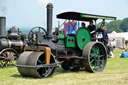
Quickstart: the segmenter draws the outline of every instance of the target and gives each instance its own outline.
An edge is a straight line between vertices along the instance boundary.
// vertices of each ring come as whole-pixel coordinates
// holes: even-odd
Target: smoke
[[[45,6],[49,3],[51,3],[55,0],[39,0],[39,2],[42,3],[40,4]]]
[[[0,0],[0,16],[6,16],[7,4],[7,0]]]

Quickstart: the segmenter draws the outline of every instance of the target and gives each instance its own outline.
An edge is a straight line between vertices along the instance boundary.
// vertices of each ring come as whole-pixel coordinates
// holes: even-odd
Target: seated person
[[[128,49],[125,49],[125,51],[123,51],[120,57],[121,58],[128,58],[128,52],[127,51]]]
[[[89,26],[87,28],[90,32],[92,39],[93,40],[95,41],[96,39],[96,35],[95,30],[96,32],[96,27],[97,26],[93,25],[93,21],[92,20],[89,22]]]
[[[86,26],[84,22],[83,21],[81,25],[83,26],[80,28],[86,28]]]

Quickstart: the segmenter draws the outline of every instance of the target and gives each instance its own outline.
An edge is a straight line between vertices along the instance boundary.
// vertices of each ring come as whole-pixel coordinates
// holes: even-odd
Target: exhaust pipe
[[[52,3],[49,3],[46,8],[47,8],[47,37],[48,39],[52,39],[52,17],[53,11],[53,7]]]
[[[0,34],[1,38],[2,36],[6,36],[6,17],[0,17]]]

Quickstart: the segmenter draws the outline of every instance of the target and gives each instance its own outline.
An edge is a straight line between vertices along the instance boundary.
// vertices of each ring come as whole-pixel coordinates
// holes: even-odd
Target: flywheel
[[[76,43],[79,49],[82,50],[84,49],[85,45],[91,41],[91,37],[89,31],[85,28],[80,28],[77,30],[76,37]]]

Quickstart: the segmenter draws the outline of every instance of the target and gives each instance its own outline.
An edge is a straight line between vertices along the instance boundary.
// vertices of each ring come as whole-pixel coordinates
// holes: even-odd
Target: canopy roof
[[[100,19],[111,20],[116,20],[116,17],[108,16],[96,15],[83,13],[75,12],[64,12],[59,14],[58,13],[57,18],[62,19],[76,20],[81,21],[87,21]]]

